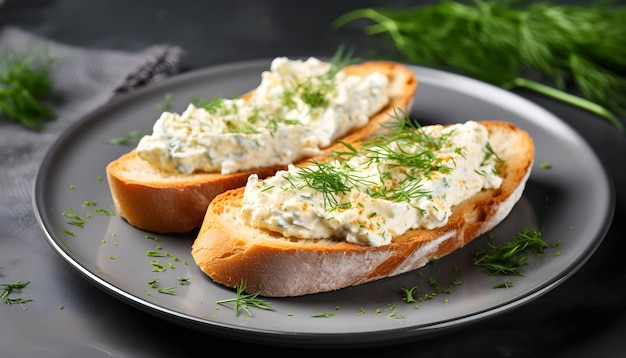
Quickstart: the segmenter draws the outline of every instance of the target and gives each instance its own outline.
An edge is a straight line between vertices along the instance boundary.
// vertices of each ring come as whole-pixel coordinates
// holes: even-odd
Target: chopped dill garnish
[[[112,211],[96,207],[98,208],[94,208],[94,211],[96,214],[108,216],[115,216],[115,213]]]
[[[152,288],[157,288],[158,286],[158,279],[153,279],[155,280],[152,280],[148,282],[148,286]]]
[[[474,257],[474,265],[482,268],[491,275],[515,275],[522,276],[521,267],[528,264],[528,258],[530,254],[538,255],[543,253],[545,249],[549,247],[547,243],[542,238],[542,232],[527,228],[513,236],[512,241],[508,241],[498,245],[492,243],[488,243],[488,248],[477,248],[472,253]]]
[[[296,178],[302,181],[304,186],[310,187],[322,193],[324,198],[324,206],[330,210],[336,209],[339,205],[336,195],[349,193],[352,189],[356,188],[359,179],[355,176],[353,172],[343,170],[339,167],[334,166],[329,162],[314,162],[315,166],[306,167],[302,167],[297,170],[295,174]]]
[[[220,300],[216,301],[216,304],[225,306],[233,308],[238,318],[242,313],[246,315],[244,316],[252,317],[252,313],[250,311],[250,307],[253,307],[265,310],[269,310],[273,311],[272,306],[262,300],[257,298],[259,293],[251,294],[245,294],[246,283],[242,282],[241,284],[236,287],[237,296],[235,298]],[[230,306],[234,303],[234,308]]]
[[[512,280],[508,279],[507,279],[502,282],[493,286],[494,289],[501,288],[509,288],[514,287],[513,282]]]
[[[150,133],[133,130],[131,131],[127,131],[120,137],[114,138],[106,141],[105,144],[120,145],[135,145],[141,138]]]
[[[211,100],[207,100],[200,98],[193,98],[191,103],[197,107],[205,109],[208,113],[223,113],[224,109],[224,98],[219,95],[214,95]]]
[[[10,305],[15,304],[19,304],[23,309],[27,309],[25,304],[34,300],[28,299],[9,297],[9,295],[15,291],[20,291],[30,284],[30,281],[18,281],[14,283],[5,283],[0,285],[4,289],[0,293],[0,299],[4,301],[6,304]]]
[[[540,164],[540,168],[543,169],[551,169],[552,167],[551,163],[547,162],[543,162]]]
[[[165,101],[166,102],[155,105],[155,109],[160,112],[166,111],[172,108],[173,93],[169,92],[164,95],[164,99]]]
[[[179,277],[181,276],[177,277],[178,283],[183,286],[190,285],[192,280],[191,278]]]
[[[175,288],[177,287],[165,287],[161,288],[157,288],[157,292],[164,294],[171,295],[176,295]]]
[[[162,272],[166,271],[166,268],[157,260],[153,259],[152,261],[151,259],[152,272]]]
[[[399,310],[399,306],[395,304],[390,304],[386,310],[387,311],[390,313],[387,316],[387,318],[394,319],[399,319],[404,318],[404,312],[400,312]]]
[[[327,318],[335,316],[335,314],[333,313],[324,312],[322,313],[317,314],[310,316],[313,318]]]
[[[417,286],[414,286],[410,288],[402,287],[401,289],[402,295],[403,293],[403,298],[402,298],[404,302],[409,303],[416,302],[416,300],[414,297],[417,293]]]
[[[344,45],[340,45],[335,53],[332,57],[330,61],[331,66],[331,70],[328,75],[331,77],[333,77],[346,66],[356,63],[360,61],[358,58],[353,57],[353,49],[345,50]]]
[[[150,257],[166,257],[167,255],[167,254],[152,250],[148,250],[147,252],[147,256]]]
[[[431,176],[433,172],[448,173],[453,169],[443,163],[443,159],[438,157],[436,151],[450,145],[450,132],[439,135],[430,135],[405,114],[397,114],[396,123],[383,133],[376,135],[362,143],[362,147],[358,150],[352,145],[344,143],[345,149],[336,152],[331,156],[335,161],[314,161],[313,165],[300,167],[291,175],[286,178],[294,189],[309,187],[321,193],[324,200],[324,206],[327,211],[350,207],[349,203],[340,203],[337,198],[354,190],[360,191],[362,187],[367,187],[366,194],[376,199],[410,203],[413,199],[430,195],[431,191],[423,189],[422,180]],[[392,179],[391,173],[382,169],[379,181],[375,181],[363,175],[357,167],[352,167],[348,160],[357,156],[362,156],[361,165],[375,166],[383,165],[389,168],[401,167],[406,169],[400,182]]]

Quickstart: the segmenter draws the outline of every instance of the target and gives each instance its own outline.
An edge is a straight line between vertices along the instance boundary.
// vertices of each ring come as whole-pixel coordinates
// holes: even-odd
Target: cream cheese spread
[[[249,99],[220,99],[203,106],[190,105],[182,114],[167,112],[163,113],[153,126],[153,134],[142,137],[136,149],[139,157],[164,170],[190,174],[196,172],[216,172],[224,174],[265,166],[285,165],[320,153],[320,149],[329,145],[352,129],[365,125],[371,116],[380,111],[389,101],[387,76],[378,72],[365,76],[348,75],[330,63],[312,57],[305,60],[293,60],[283,57],[273,59],[269,71],[263,72],[260,84]]]
[[[288,170],[278,172],[274,177],[259,181],[256,175],[251,175],[247,183],[239,218],[248,225],[277,232],[285,236],[303,239],[335,239],[358,244],[376,246],[388,244],[393,237],[415,228],[432,229],[446,225],[453,207],[485,188],[498,188],[503,180],[496,172],[497,157],[488,142],[488,133],[485,127],[474,121],[445,127],[440,125],[426,126],[397,132],[373,140],[357,152],[353,147],[347,158],[316,163],[308,167],[290,166]]]

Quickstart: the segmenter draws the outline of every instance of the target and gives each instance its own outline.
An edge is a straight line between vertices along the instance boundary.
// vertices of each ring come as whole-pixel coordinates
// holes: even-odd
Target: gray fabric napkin
[[[52,74],[54,101],[52,107],[56,113],[56,118],[46,122],[46,130],[39,132],[28,129],[15,122],[0,119],[0,237],[2,248],[0,252],[0,283],[5,281],[28,280],[41,277],[43,273],[31,272],[31,260],[50,260],[51,249],[43,238],[43,234],[36,221],[31,198],[33,180],[47,150],[65,129],[85,115],[115,98],[147,84],[161,80],[180,71],[185,53],[181,48],[169,45],[156,45],[136,53],[78,48],[50,41],[13,27],[3,27],[0,32],[0,55],[6,51],[18,53],[34,49],[43,49],[55,59]]]

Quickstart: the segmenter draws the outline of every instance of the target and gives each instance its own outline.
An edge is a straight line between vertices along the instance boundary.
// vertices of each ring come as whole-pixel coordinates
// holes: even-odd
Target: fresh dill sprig
[[[624,133],[624,126],[616,116],[626,114],[626,50],[626,7],[602,4],[580,5],[558,5],[546,1],[530,2],[525,8],[522,2],[511,0],[473,0],[466,4],[460,1],[444,0],[436,4],[402,9],[382,9],[364,8],[351,11],[334,20],[333,27],[338,28],[358,19],[368,19],[375,23],[364,27],[367,35],[385,36],[408,62],[459,72],[507,89],[525,88],[578,107],[605,118]],[[538,76],[550,83],[549,85],[530,79]]]
[[[209,100],[201,98],[193,98],[191,103],[197,107],[202,108],[206,110],[210,113],[223,113],[224,109],[224,104],[225,98],[220,95],[215,95]]]
[[[492,275],[515,275],[522,276],[521,267],[528,264],[528,258],[530,254],[538,255],[544,252],[545,249],[549,247],[547,243],[543,240],[541,232],[529,228],[525,228],[514,236],[512,240],[498,245],[489,242],[487,249],[481,247],[473,251],[474,261],[474,265],[482,268],[488,273]]]
[[[336,209],[342,204],[337,201],[337,195],[346,194],[358,187],[358,182],[366,179],[357,177],[354,169],[344,165],[338,167],[329,162],[322,162],[314,161],[314,165],[301,167],[294,174],[297,181],[291,181],[295,188],[304,187],[309,187],[321,193],[324,199],[324,207],[329,211]],[[296,186],[293,182],[302,182],[301,186]]]
[[[345,67],[352,64],[358,63],[361,59],[353,57],[354,52],[353,49],[346,50],[344,45],[340,45],[335,53],[330,60],[331,70],[328,75],[329,77],[333,77],[340,71]]]
[[[26,127],[35,130],[44,130],[44,121],[53,118],[55,114],[54,110],[43,102],[52,92],[53,86],[51,76],[52,62],[51,58],[35,52],[29,52],[21,54],[10,52],[5,52],[0,57],[0,117],[12,121],[17,122]]]
[[[329,71],[320,76],[311,77],[304,81],[296,82],[286,90],[281,99],[287,108],[294,108],[296,104],[292,97],[299,96],[303,102],[313,109],[318,108],[324,108],[328,106],[329,102],[328,94],[332,92],[336,86],[334,78],[338,72],[348,65],[360,61],[353,57],[353,50],[345,50],[344,46],[339,46],[335,53],[329,61],[330,67]]]
[[[423,179],[430,177],[434,171],[449,173],[452,169],[442,163],[436,152],[450,144],[450,132],[439,135],[430,135],[407,115],[396,113],[396,119],[393,126],[389,125],[387,130],[363,142],[360,149],[344,142],[345,149],[336,151],[331,156],[335,161],[314,161],[313,165],[301,167],[291,176],[286,177],[294,189],[306,187],[312,188],[323,195],[325,210],[330,211],[348,207],[352,204],[348,202],[339,202],[338,197],[367,186],[367,194],[373,198],[382,199],[397,202],[412,202],[413,199],[430,195],[430,191],[423,188]],[[358,167],[351,166],[349,160],[356,156],[361,156],[360,164],[377,167],[380,173],[380,181],[375,181],[363,175]],[[407,168],[400,180],[392,178],[388,169],[396,167]]]
[[[250,311],[250,307],[253,307],[265,310],[269,310],[273,311],[272,306],[262,300],[257,298],[259,293],[251,294],[245,294],[246,284],[247,283],[243,282],[236,287],[237,291],[236,297],[230,299],[218,300],[217,299],[216,304],[223,305],[229,307],[229,305],[234,303],[234,309],[237,317],[241,315],[242,313],[249,317],[252,317],[252,313]]]

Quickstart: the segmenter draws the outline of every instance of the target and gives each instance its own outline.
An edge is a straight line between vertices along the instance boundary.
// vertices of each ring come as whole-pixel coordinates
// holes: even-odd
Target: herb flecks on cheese
[[[273,60],[269,71],[263,72],[261,83],[248,101],[240,98],[214,100],[208,106],[198,107],[192,104],[181,114],[164,112],[154,125],[152,134],[141,139],[137,148],[138,156],[161,169],[189,174],[196,172],[218,172],[224,174],[265,166],[285,165],[310,156],[318,155],[321,148],[328,146],[351,130],[365,125],[371,116],[381,110],[389,102],[388,79],[383,73],[374,73],[367,76],[348,75],[332,63],[312,58],[305,60],[289,60],[283,56]]]
[[[348,147],[345,152],[336,154],[337,158],[303,167],[292,166],[263,181],[259,181],[255,174],[249,177],[239,218],[248,225],[271,230],[288,237],[307,239],[336,239],[358,244],[377,246],[388,244],[393,237],[415,228],[433,229],[445,225],[451,213],[452,207],[486,188],[497,188],[503,183],[496,170],[498,159],[488,142],[488,133],[485,127],[473,121],[445,127],[440,125],[407,128],[408,119],[399,121],[398,129],[374,137],[361,148]]]

